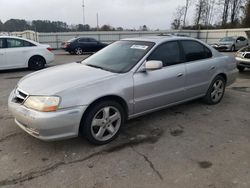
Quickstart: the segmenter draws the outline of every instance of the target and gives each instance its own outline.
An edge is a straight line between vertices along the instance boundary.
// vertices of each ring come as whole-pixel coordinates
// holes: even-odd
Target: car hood
[[[18,88],[19,88],[30,95],[55,95],[62,91],[79,86],[84,87],[95,83],[111,77],[117,76],[118,74],[95,68],[84,65],[80,63],[71,63],[69,64],[63,65],[55,67],[45,69],[28,75],[21,79],[18,84]]]
[[[222,45],[233,45],[235,43],[231,42],[220,42],[217,44]]]

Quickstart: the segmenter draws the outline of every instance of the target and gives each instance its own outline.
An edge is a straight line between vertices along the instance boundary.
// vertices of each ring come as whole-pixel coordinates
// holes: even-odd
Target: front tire
[[[231,51],[234,52],[235,51],[235,47],[234,44],[231,48]]]
[[[239,72],[243,72],[245,69],[245,67],[239,66],[237,66],[237,70],[238,68]]]
[[[218,75],[213,81],[209,88],[205,97],[204,96],[204,101],[206,104],[213,105],[218,104],[222,99],[224,95],[226,85],[226,81],[225,80],[222,76]]]
[[[39,56],[34,56],[32,57],[31,57],[28,63],[28,68],[32,70],[40,70],[44,68],[46,63],[45,59],[43,57]]]
[[[101,101],[96,104],[88,110],[86,115],[82,120],[80,128],[80,133],[84,135],[87,140],[91,143],[97,145],[103,145],[108,143],[114,140],[119,135],[120,129],[123,125],[125,120],[125,112],[122,106],[118,103],[114,101]]]

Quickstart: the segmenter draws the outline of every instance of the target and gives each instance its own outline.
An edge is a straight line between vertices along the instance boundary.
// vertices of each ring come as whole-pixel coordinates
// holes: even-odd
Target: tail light
[[[48,51],[52,51],[53,49],[50,47],[47,48]]]
[[[64,43],[64,48],[65,48],[69,47],[70,43]]]

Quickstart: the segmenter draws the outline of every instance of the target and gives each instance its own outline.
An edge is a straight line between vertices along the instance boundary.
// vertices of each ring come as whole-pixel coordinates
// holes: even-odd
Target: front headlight
[[[56,111],[58,108],[60,101],[60,97],[54,96],[29,96],[27,100],[25,101],[24,106],[26,106],[28,108],[43,112],[49,112]]]

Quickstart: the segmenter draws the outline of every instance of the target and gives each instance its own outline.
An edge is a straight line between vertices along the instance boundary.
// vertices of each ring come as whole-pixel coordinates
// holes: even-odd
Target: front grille
[[[25,101],[28,96],[29,95],[17,88],[14,93],[14,95],[13,102],[21,104]]]

